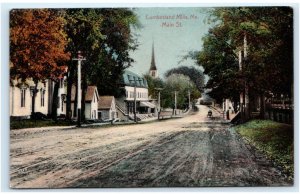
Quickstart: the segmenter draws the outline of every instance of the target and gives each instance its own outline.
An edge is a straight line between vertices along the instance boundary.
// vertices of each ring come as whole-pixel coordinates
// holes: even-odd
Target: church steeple
[[[151,64],[149,72],[150,76],[154,78],[158,77],[157,72],[156,64],[155,63],[155,58],[154,47],[154,43],[153,41],[152,47],[152,51]]]

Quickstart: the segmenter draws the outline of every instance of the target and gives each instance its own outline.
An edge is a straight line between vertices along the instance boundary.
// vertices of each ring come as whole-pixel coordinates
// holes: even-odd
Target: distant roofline
[[[145,81],[143,83],[142,85],[136,84],[137,89],[138,88],[148,88],[148,84],[146,79],[142,76],[138,75],[138,74],[133,72],[129,70],[124,70],[123,77],[123,82],[125,86],[127,86],[134,87],[135,85],[135,83],[134,85],[132,81],[132,83],[126,83],[128,79],[129,82],[130,82],[127,77],[127,75],[133,76],[141,79]]]

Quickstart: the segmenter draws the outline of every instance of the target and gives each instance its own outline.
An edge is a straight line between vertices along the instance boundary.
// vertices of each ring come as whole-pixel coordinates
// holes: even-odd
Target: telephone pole
[[[77,126],[80,127],[81,127],[81,97],[82,93],[81,88],[81,63],[84,59],[85,60],[87,59],[83,58],[82,53],[81,51],[78,51],[77,56],[78,57],[71,60],[75,60],[78,61],[78,67],[77,65],[78,70],[77,83],[77,92],[78,90],[77,95]]]
[[[161,88],[156,88],[154,89],[158,91],[158,99],[157,112],[158,120],[160,115],[161,109],[161,100],[160,91],[163,89]]]
[[[175,101],[174,108],[175,115],[176,115],[177,105],[177,91],[175,91],[174,94],[175,99],[173,100]]]

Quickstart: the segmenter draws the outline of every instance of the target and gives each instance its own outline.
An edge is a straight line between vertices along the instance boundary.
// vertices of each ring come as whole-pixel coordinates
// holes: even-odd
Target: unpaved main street
[[[279,186],[292,185],[263,155],[256,152],[241,139],[238,135],[219,119],[212,120],[206,117],[208,107],[200,106],[200,112],[182,118],[135,125],[128,125],[96,128],[64,129],[60,128],[42,129],[31,129],[11,130],[10,158],[11,164],[10,171],[12,188],[50,188],[73,187],[164,187],[171,186],[175,187],[190,186]],[[214,116],[219,115],[215,111]]]

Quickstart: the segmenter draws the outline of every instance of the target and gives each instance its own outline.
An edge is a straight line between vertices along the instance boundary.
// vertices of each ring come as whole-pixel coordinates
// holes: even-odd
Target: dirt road
[[[197,114],[187,116],[183,118],[143,124],[100,128],[62,129],[58,128],[46,129],[24,129],[11,131],[11,170],[11,188],[50,188],[73,187],[166,187],[171,186],[175,187],[190,186],[276,186],[291,185],[280,171],[273,167],[271,162],[244,143],[234,131],[230,129],[228,124],[222,123],[222,119],[211,119],[206,117],[208,108],[204,106],[199,106],[200,110]],[[214,112],[213,116],[218,116],[218,112]]]

